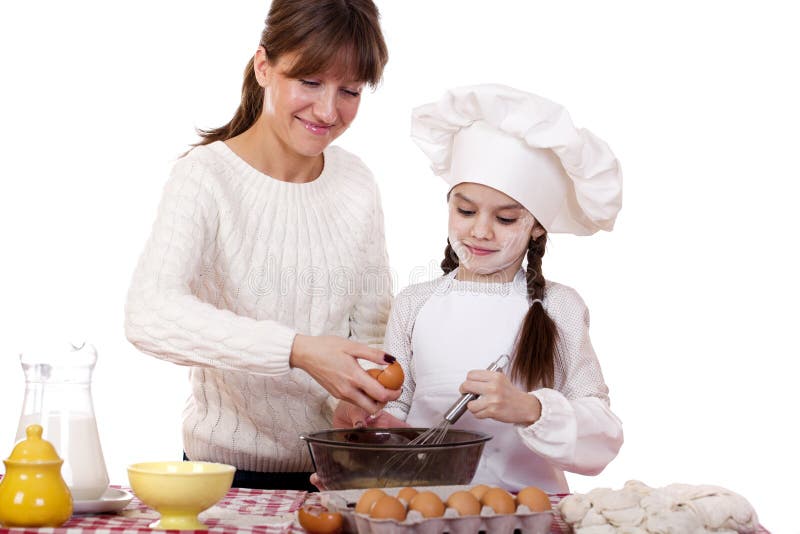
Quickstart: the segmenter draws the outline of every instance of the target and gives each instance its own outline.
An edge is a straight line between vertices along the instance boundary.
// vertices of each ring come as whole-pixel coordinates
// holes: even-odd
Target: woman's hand
[[[333,415],[333,424],[334,428],[357,428],[364,427],[387,428],[410,427],[407,423],[381,410],[376,414],[372,414],[348,402],[343,401],[338,403]]]
[[[366,420],[370,417],[370,413],[355,405],[349,402],[344,401],[340,401],[337,405],[334,411],[332,424],[334,428],[358,428],[366,426]]]
[[[467,407],[474,416],[481,419],[490,418],[503,422],[529,426],[538,420],[541,414],[541,404],[537,397],[515,387],[504,373],[484,370],[473,370],[468,373],[467,379],[460,387],[460,393],[474,393],[480,395],[479,398],[468,403]]]
[[[355,359],[360,358],[381,364],[387,363],[384,352],[359,343],[335,336],[314,336],[296,335],[294,341],[290,358],[290,366],[303,369],[334,397],[351,402],[369,413],[376,413],[382,405],[399,397],[401,390],[393,391],[384,387],[364,371]]]
[[[310,476],[309,480],[311,484],[315,486],[320,491],[326,491],[327,489],[324,483],[315,471]]]

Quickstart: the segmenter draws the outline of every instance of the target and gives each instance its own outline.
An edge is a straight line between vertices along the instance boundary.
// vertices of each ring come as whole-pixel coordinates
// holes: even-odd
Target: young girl
[[[623,441],[621,423],[609,408],[608,391],[589,338],[588,308],[574,289],[544,279],[542,263],[548,231],[588,235],[600,229],[611,230],[621,203],[621,174],[617,161],[605,143],[587,131],[575,129],[563,107],[534,95],[493,84],[450,90],[440,102],[423,106],[413,111],[412,136],[433,162],[433,170],[451,186],[448,196],[449,214],[448,242],[443,263],[444,277],[406,288],[394,301],[385,338],[385,350],[397,357],[407,375],[400,398],[386,406],[385,411],[412,426],[434,427],[459,395],[469,391],[480,395],[454,427],[484,431],[494,437],[487,444],[473,482],[501,486],[514,491],[533,484],[549,492],[568,492],[564,470],[589,475],[597,474],[615,457]],[[513,357],[504,373],[483,370],[503,353]],[[384,415],[380,423],[392,424],[391,417]]]

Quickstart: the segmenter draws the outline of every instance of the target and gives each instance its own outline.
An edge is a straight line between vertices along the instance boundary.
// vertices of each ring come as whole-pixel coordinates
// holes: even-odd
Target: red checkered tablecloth
[[[290,490],[259,490],[232,488],[218,504],[200,515],[200,519],[209,527],[209,534],[256,534],[301,533],[305,531],[296,523],[296,511],[304,504],[320,504],[319,494]],[[153,534],[148,525],[158,518],[157,513],[143,504],[135,496],[122,512],[114,514],[82,515],[73,516],[67,523],[57,528],[0,528],[0,534]],[[551,534],[568,534],[570,530],[555,513]],[[565,494],[549,495],[554,508]],[[762,526],[758,534],[770,534]]]
[[[302,505],[306,497],[306,492],[289,490],[259,490],[232,488],[220,502],[200,515],[200,519],[209,527],[209,532],[224,534],[270,534],[303,532],[303,529],[295,525],[296,510]],[[134,497],[121,513],[90,515],[74,515],[67,523],[57,528],[0,528],[1,534],[102,534],[106,533],[123,534],[150,534],[154,532],[147,526],[158,518],[158,514]]]

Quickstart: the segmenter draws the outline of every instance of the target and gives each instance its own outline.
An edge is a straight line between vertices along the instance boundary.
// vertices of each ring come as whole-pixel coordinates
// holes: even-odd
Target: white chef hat
[[[442,177],[451,187],[464,182],[474,182],[494,188],[513,198],[529,210],[548,232],[590,235],[599,230],[611,231],[622,201],[622,176],[619,164],[607,144],[587,130],[575,128],[567,111],[561,106],[539,96],[497,84],[487,84],[450,89],[440,101],[415,108],[412,113],[412,138],[431,160],[434,173]]]

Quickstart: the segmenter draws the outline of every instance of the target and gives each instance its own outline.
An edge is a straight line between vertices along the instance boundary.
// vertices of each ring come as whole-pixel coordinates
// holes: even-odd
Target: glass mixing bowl
[[[469,484],[477,468],[485,442],[491,439],[490,435],[481,432],[453,429],[447,429],[442,442],[438,444],[408,447],[403,446],[428,429],[424,428],[362,428],[358,429],[336,429],[320,431],[300,436],[307,444],[316,472],[327,490],[354,489],[382,487]]]

